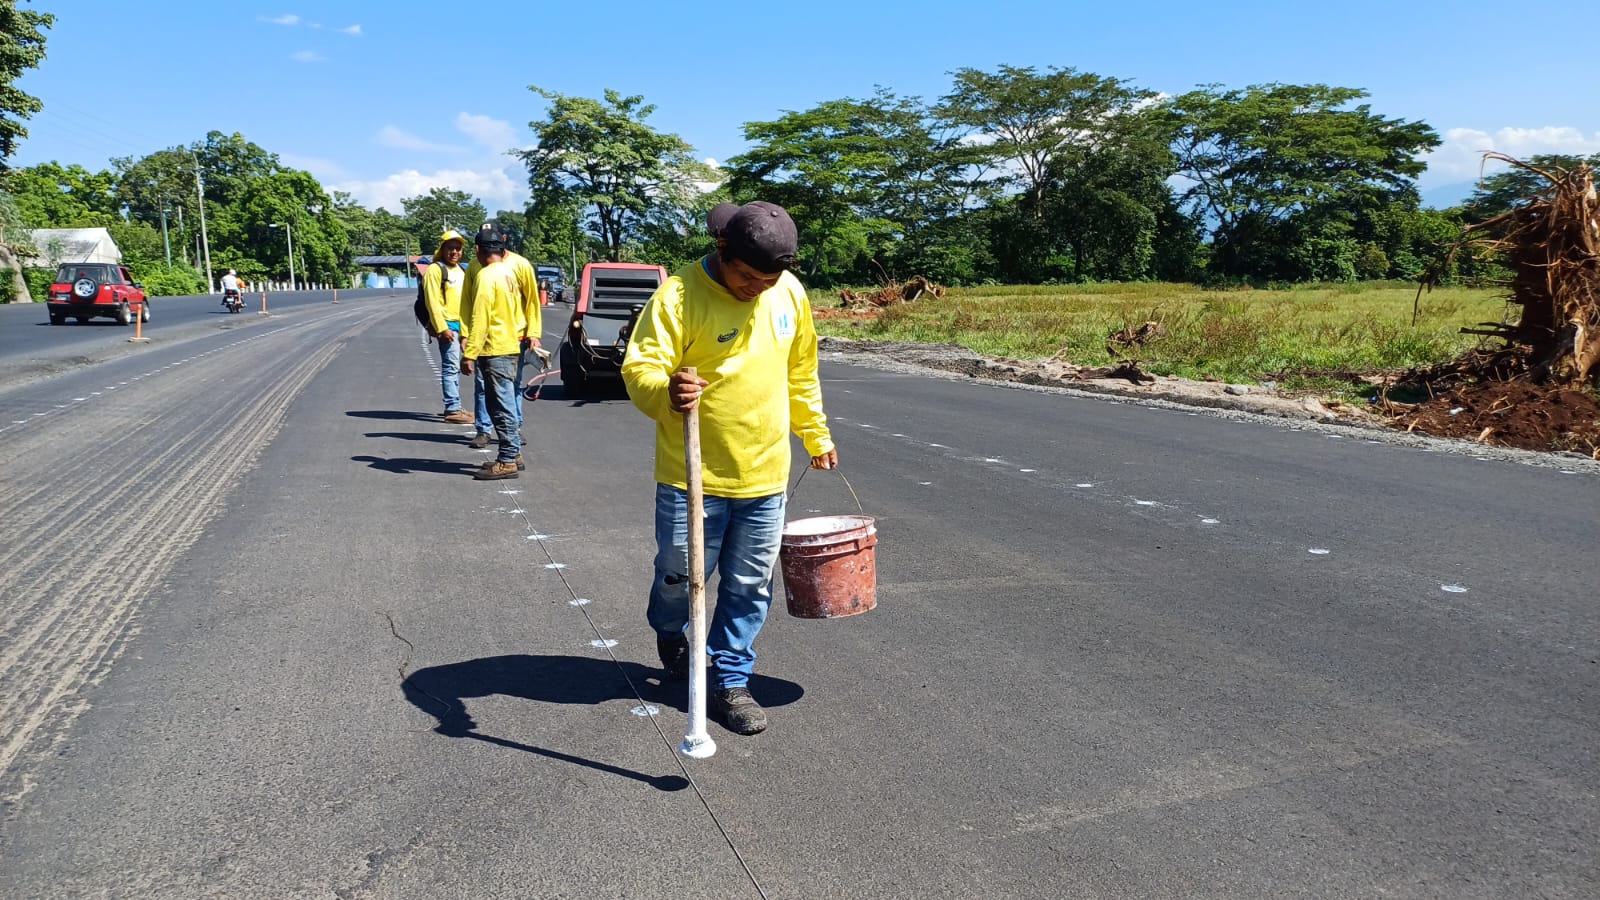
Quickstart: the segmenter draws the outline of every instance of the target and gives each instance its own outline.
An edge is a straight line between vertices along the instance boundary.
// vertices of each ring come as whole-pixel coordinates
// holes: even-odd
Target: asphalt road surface
[[[528,469],[518,481],[474,483],[467,429],[440,424],[435,352],[412,321],[405,291],[273,300],[273,316],[214,314],[205,300],[158,303],[146,346],[115,325],[50,328],[0,306],[0,895],[7,897],[429,898],[1284,897],[1600,897],[1600,618],[1597,609],[1600,479],[1590,470],[1438,452],[1261,421],[825,362],[824,392],[849,485],[879,525],[877,610],[851,619],[799,620],[774,603],[753,685],[773,725],[748,739],[711,726],[720,752],[701,762],[675,755],[686,720],[682,685],[661,685],[643,607],[652,550],[651,424],[618,395],[569,400],[557,381],[527,408]],[[791,516],[855,511],[843,479],[810,473],[791,499]],[[559,334],[563,308],[551,307],[546,333]]]

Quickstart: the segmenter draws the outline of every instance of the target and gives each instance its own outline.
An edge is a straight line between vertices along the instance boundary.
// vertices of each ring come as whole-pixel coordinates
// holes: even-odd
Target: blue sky
[[[529,141],[528,124],[546,109],[528,85],[596,98],[607,88],[644,96],[659,108],[649,123],[684,137],[703,159],[725,160],[744,149],[741,125],[845,96],[868,96],[877,85],[932,99],[949,89],[951,69],[1065,65],[1173,94],[1206,83],[1320,82],[1367,89],[1375,112],[1430,123],[1446,139],[1421,181],[1425,197],[1443,203],[1459,198],[1477,175],[1480,151],[1600,153],[1600,54],[1591,53],[1593,20],[1580,16],[1588,35],[1569,44],[1503,2],[1191,2],[1158,0],[956,3],[817,0],[807,3],[437,3],[256,0],[22,0],[21,5],[57,14],[46,61],[19,84],[46,103],[14,159],[15,166],[53,160],[101,169],[114,156],[141,155],[201,138],[208,130],[235,131],[369,205],[398,210],[398,199],[441,185],[471,192],[493,210],[519,206],[526,195],[525,173],[504,151]],[[1539,40],[1508,46],[1502,36],[1535,33]]]

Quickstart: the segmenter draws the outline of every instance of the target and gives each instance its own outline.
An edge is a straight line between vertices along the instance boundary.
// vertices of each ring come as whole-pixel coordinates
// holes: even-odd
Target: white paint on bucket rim
[[[875,521],[871,516],[857,515],[810,517],[786,522],[782,530],[782,539],[796,538],[801,543],[811,543],[821,539],[836,538],[849,533],[860,532],[868,535],[876,533]]]

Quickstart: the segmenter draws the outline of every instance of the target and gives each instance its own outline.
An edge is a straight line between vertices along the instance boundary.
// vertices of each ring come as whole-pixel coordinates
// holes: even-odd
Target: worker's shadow
[[[351,410],[346,412],[346,416],[362,418],[389,420],[412,420],[438,422],[440,418],[434,414],[413,411],[393,410]]]
[[[436,733],[452,737],[468,738],[568,762],[648,783],[662,790],[682,790],[688,783],[679,776],[652,776],[592,760],[481,733],[465,706],[466,699],[499,695],[547,703],[596,705],[618,700],[642,700],[648,705],[666,706],[686,712],[688,690],[684,682],[661,683],[661,670],[636,663],[598,658],[563,656],[503,655],[425,668],[411,674],[400,686],[409,702],[437,719]],[[752,694],[763,707],[791,705],[803,695],[803,687],[785,680],[753,675],[749,685]]]
[[[419,458],[385,458],[364,455],[351,457],[352,461],[365,463],[373,469],[398,474],[410,474],[417,473],[455,475],[470,475],[478,469],[479,465],[471,463]]]

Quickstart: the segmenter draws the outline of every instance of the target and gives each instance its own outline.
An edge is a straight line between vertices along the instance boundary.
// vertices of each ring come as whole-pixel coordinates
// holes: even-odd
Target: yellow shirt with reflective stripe
[[[719,497],[750,498],[785,492],[790,471],[790,430],[801,438],[809,455],[820,455],[834,449],[823,408],[817,369],[817,340],[809,301],[799,281],[786,272],[775,286],[749,302],[741,302],[708,274],[702,260],[681,269],[655,292],[643,309],[628,346],[621,372],[632,402],[656,422],[655,480],[683,489],[687,486],[681,414],[672,411],[666,389],[671,372],[690,365],[709,383],[700,397],[700,433],[705,493]]]

